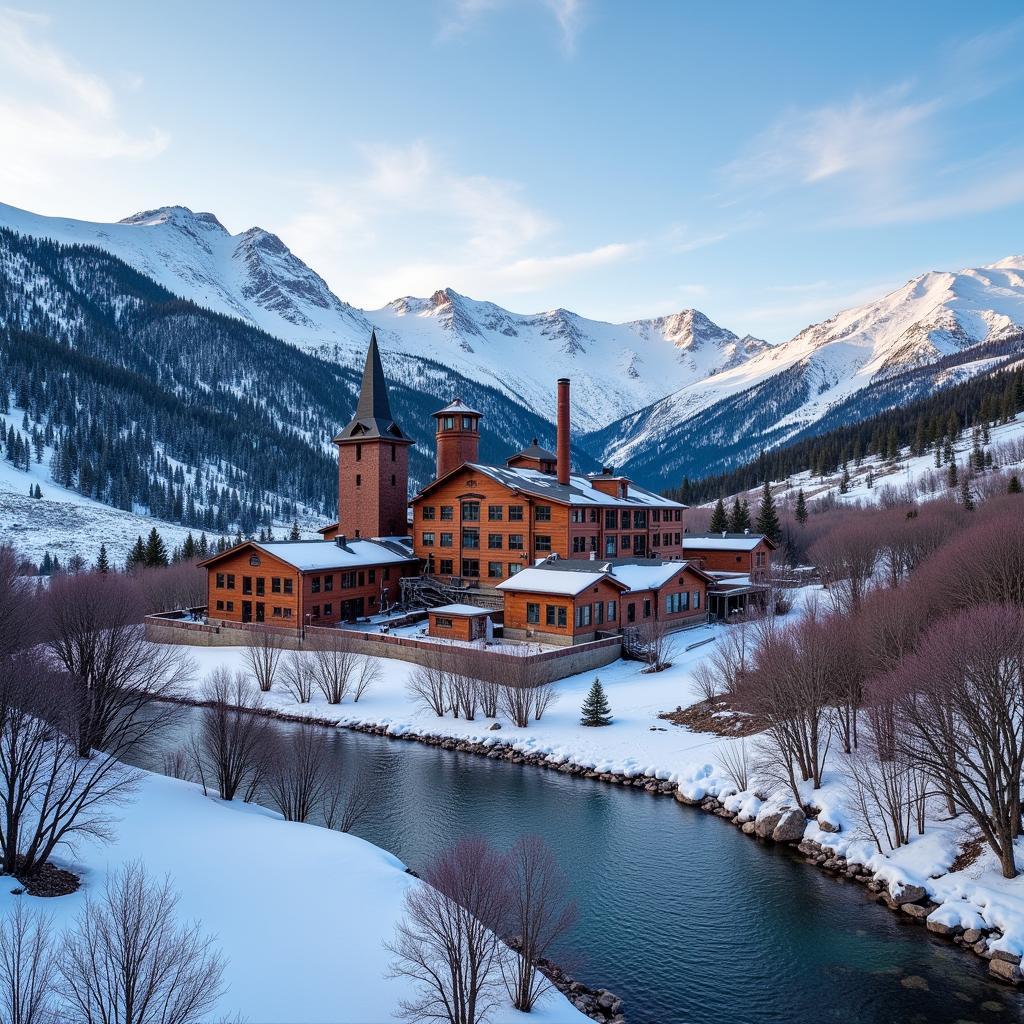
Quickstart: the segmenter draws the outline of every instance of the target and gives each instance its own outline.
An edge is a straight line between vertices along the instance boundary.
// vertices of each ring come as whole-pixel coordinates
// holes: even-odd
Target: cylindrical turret
[[[436,421],[436,479],[439,479],[465,463],[472,463],[478,461],[479,445],[479,422],[483,414],[466,406],[459,398],[434,414]]]

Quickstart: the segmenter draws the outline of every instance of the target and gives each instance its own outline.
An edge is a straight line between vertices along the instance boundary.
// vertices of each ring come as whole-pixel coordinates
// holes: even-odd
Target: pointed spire
[[[334,441],[367,439],[384,437],[394,441],[410,441],[394,420],[391,413],[387,383],[374,330],[372,330],[365,361],[360,394],[353,418]]]

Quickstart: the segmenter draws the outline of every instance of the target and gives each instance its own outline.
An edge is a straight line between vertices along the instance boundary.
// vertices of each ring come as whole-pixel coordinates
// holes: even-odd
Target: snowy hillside
[[[719,328],[698,311],[688,309],[669,317],[618,324],[590,320],[562,309],[527,316],[441,289],[428,299],[400,298],[379,310],[362,312],[337,298],[319,276],[288,250],[278,237],[256,227],[232,236],[214,215],[172,206],[133,215],[114,225],[39,216],[0,203],[0,227],[65,243],[90,244],[111,252],[170,291],[220,313],[237,317],[279,338],[359,368],[372,325],[376,325],[387,369],[392,378],[411,384],[423,370],[416,358],[439,363],[470,379],[495,388],[548,419],[554,420],[555,378],[572,376],[576,392],[572,418],[578,430],[592,430],[767,349],[766,343]]]
[[[719,432],[712,440],[720,447],[735,446],[734,462],[746,461],[764,447],[781,444],[815,424],[852,397],[897,376],[944,359],[959,366],[933,382],[941,387],[990,368],[991,360],[970,358],[972,346],[1012,339],[1024,326],[1024,257],[1011,257],[989,266],[952,273],[928,272],[875,302],[839,313],[819,324],[808,327],[786,343],[766,349],[710,378],[687,386],[608,429],[592,447],[605,462],[627,467],[648,453],[688,445],[712,423]]]

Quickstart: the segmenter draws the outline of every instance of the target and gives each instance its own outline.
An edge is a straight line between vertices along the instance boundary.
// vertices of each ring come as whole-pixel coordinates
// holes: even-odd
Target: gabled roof
[[[695,535],[684,534],[682,539],[684,550],[688,547],[697,550],[751,551],[763,542],[774,550],[778,546],[765,535],[750,533],[717,533],[719,534]]]
[[[439,614],[460,617],[485,617],[493,614],[492,610],[484,607],[460,603],[452,604],[434,607],[429,609],[429,614]]]
[[[359,398],[353,418],[334,439],[335,443],[343,441],[382,438],[396,442],[412,443],[393,419],[390,407],[387,384],[374,331],[371,335],[370,344],[367,352]]]
[[[526,568],[498,584],[496,589],[506,592],[522,592],[574,597],[603,580],[607,580],[625,590],[625,585],[614,579],[608,572],[602,571],[600,562],[591,563],[591,571],[582,571],[568,568],[544,565]]]
[[[599,490],[586,476],[572,475],[568,485],[559,484],[556,476],[533,469],[494,466],[474,463],[466,463],[454,469],[443,477],[433,481],[421,490],[414,500],[421,498],[455,473],[468,469],[485,475],[514,491],[536,498],[573,506],[589,506],[616,507],[624,509],[655,508],[685,509],[687,506],[635,485],[631,486],[628,498],[620,498]]]
[[[506,460],[507,463],[517,458],[524,458],[537,460],[543,462],[555,463],[558,460],[556,454],[540,446],[537,438],[533,438],[530,445],[522,450],[515,453]]]
[[[247,547],[274,557],[300,571],[309,571],[356,568],[419,561],[410,548],[398,541],[386,540],[350,540],[343,549],[333,540],[300,540],[296,541],[272,541],[268,542],[246,541],[197,563],[202,567],[210,566]]]

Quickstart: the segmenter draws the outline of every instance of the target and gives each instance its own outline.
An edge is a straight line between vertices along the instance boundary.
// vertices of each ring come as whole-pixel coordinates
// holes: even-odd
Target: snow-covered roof
[[[333,540],[301,540],[297,541],[245,542],[258,550],[273,556],[301,571],[308,571],[355,568],[400,563],[416,560],[412,550],[405,544],[397,540],[350,540],[343,549]],[[205,560],[201,565],[211,564],[238,549],[234,548]]]
[[[687,562],[668,561],[653,564],[639,563],[615,565],[612,570],[612,576],[627,586],[630,591],[655,590],[659,589],[690,566]]]
[[[709,577],[706,573],[689,561],[653,559],[563,559],[550,557],[537,562],[530,572],[535,571],[550,575],[566,575],[610,578],[630,591],[658,590],[687,569],[704,577]],[[512,590],[532,589],[532,580],[542,578],[530,576],[526,586],[504,588]],[[582,585],[574,593],[579,593],[593,582],[592,578],[588,583]],[[520,580],[524,573],[520,572],[511,580]],[[554,592],[549,590],[542,590],[538,592]]]
[[[596,563],[595,571],[589,572],[577,571],[570,569],[560,569],[533,567],[524,569],[497,585],[497,589],[507,592],[524,592],[563,596],[576,596],[609,576],[607,572],[601,570],[601,563]]]
[[[454,603],[452,604],[430,608],[430,614],[440,614],[452,616],[473,617],[486,616],[492,614],[490,609],[463,603]]]
[[[518,490],[538,498],[547,498],[556,502],[579,506],[609,506],[625,508],[651,507],[685,509],[685,505],[635,485],[629,486],[628,498],[618,498],[596,488],[591,480],[584,476],[572,475],[568,485],[561,485],[555,475],[527,468],[500,467],[481,464],[467,464],[469,468],[486,475],[510,488]]]
[[[478,416],[482,416],[483,414],[463,403],[461,399],[456,398],[446,406],[432,415],[437,416],[455,414],[464,414]]]
[[[699,550],[751,551],[763,541],[771,545],[771,541],[765,536],[761,534],[730,533],[729,534],[695,535],[684,534],[683,539],[684,550],[688,548]]]

